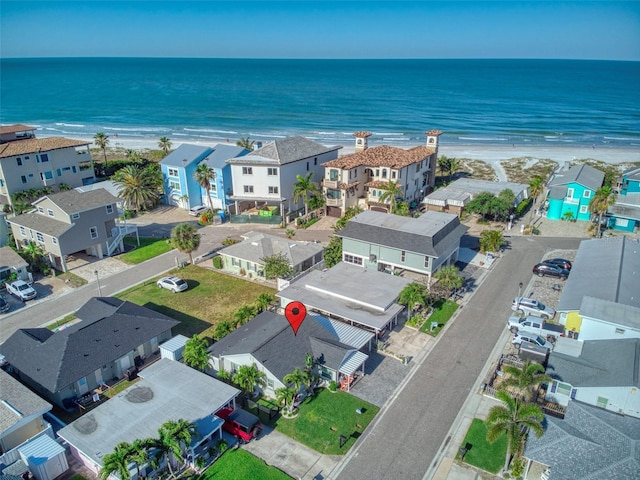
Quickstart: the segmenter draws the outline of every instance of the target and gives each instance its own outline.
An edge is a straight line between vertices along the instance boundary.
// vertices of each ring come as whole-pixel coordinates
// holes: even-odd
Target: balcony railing
[[[328,199],[330,198],[326,199],[326,205],[329,206],[341,206],[342,204],[342,200],[340,199]]]
[[[325,178],[324,182],[324,186],[327,188],[335,189],[338,188],[339,182],[340,181],[334,180],[326,180]]]

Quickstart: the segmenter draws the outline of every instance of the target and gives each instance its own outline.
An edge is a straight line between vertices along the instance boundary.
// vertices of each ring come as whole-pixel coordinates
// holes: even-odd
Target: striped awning
[[[368,357],[369,356],[359,351],[353,351],[345,357],[339,369],[339,373],[347,375],[352,375],[361,367]]]

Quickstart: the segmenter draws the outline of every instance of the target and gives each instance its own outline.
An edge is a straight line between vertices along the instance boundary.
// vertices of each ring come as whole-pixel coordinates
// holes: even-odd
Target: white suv
[[[550,319],[554,317],[556,312],[553,308],[549,307],[534,299],[525,297],[516,297],[512,302],[511,309],[520,315],[530,315],[540,317],[544,319]]]

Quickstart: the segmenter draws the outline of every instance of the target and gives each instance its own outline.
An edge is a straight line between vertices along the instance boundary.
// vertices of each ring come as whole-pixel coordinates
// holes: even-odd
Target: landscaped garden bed
[[[275,423],[276,430],[317,451],[324,454],[342,455],[347,452],[378,412],[379,408],[345,392],[339,391],[333,394],[327,389],[321,389],[316,396],[308,397],[299,407],[298,417],[291,419],[279,418]]]

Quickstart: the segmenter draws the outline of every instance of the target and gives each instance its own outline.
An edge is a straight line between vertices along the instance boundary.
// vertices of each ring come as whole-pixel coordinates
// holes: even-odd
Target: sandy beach
[[[443,135],[438,154],[450,157],[482,161],[492,166],[499,177],[504,177],[500,162],[516,158],[528,158],[530,165],[541,159],[549,159],[562,165],[566,162],[589,159],[596,160],[610,164],[628,164],[640,162],[640,149],[626,148],[613,148],[605,146],[587,147],[583,146],[549,145],[536,146],[522,145],[465,145],[461,144],[447,145]],[[157,143],[148,139],[131,138],[119,136],[110,138],[110,147],[117,148],[142,150],[147,149],[158,149]],[[170,139],[173,143],[173,150],[183,143],[213,147],[219,142],[204,142],[200,140],[180,140]],[[354,144],[344,145],[339,154],[344,155],[354,153]],[[77,139],[93,142],[93,138],[79,138]],[[228,143],[235,144],[236,139],[230,138]],[[92,142],[91,149],[96,146]],[[507,178],[498,178],[504,180]]]

